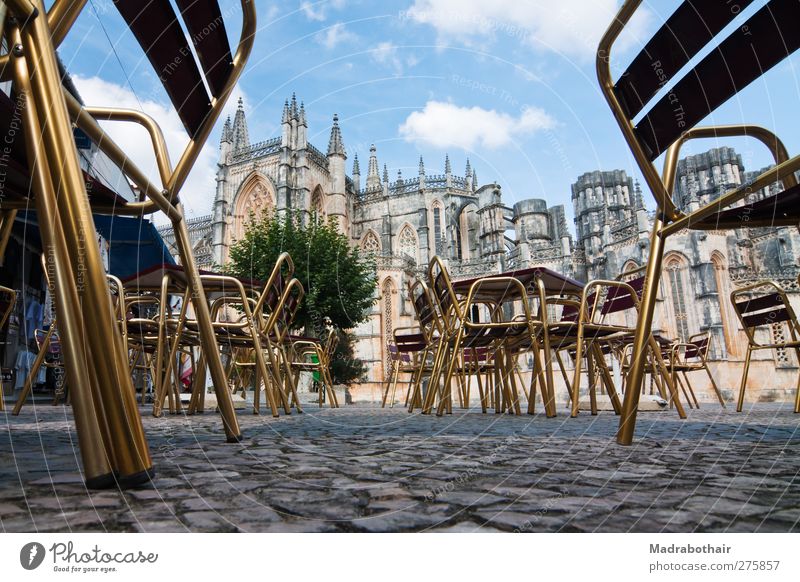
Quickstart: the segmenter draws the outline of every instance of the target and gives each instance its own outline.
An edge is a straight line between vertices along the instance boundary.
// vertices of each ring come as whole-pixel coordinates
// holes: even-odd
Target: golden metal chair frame
[[[194,296],[203,297],[203,287],[193,256],[178,194],[242,71],[252,48],[256,24],[255,4],[249,0],[242,0],[242,33],[225,82],[212,97],[209,112],[192,136],[176,167],[171,169],[163,137],[156,123],[141,112],[83,107],[62,89],[55,51],[86,4],[86,0],[57,0],[47,12],[42,0],[6,0],[2,7],[8,9],[2,22],[10,40],[10,54],[0,57],[0,78],[13,81],[16,95],[24,101],[23,120],[31,183],[44,246],[53,257],[56,308],[67,367],[67,380],[73,395],[73,408],[87,485],[92,488],[136,486],[151,480],[153,466],[134,395],[125,348],[115,319],[98,247],[86,241],[94,241],[93,219],[72,133],[73,122],[86,133],[137,186],[149,200],[111,206],[94,205],[97,211],[136,215],[162,210],[172,222],[178,247]],[[133,121],[144,126],[151,136],[162,180],[161,188],[152,183],[98,124],[97,120]],[[240,441],[241,435],[216,344],[208,304],[201,299],[195,303],[205,355],[216,390],[227,441]],[[6,240],[15,209],[5,204],[0,241]]]
[[[704,79],[694,70],[685,75],[679,75],[685,64],[715,39],[737,15],[727,5],[715,3],[701,4],[683,2],[670,19],[675,19],[660,29],[633,63],[646,72],[639,78],[628,73],[619,77],[628,85],[618,87],[613,78],[611,63],[612,47],[643,1],[626,0],[600,41],[596,57],[596,69],[600,88],[658,206],[650,239],[650,254],[646,271],[646,283],[641,302],[641,310],[634,340],[633,360],[628,378],[617,437],[618,444],[629,445],[633,439],[639,395],[648,356],[647,351],[667,236],[687,228],[718,229],[717,220],[724,219],[725,228],[741,223],[741,218],[725,216],[721,211],[745,199],[749,194],[781,180],[787,190],[798,187],[794,174],[800,167],[800,157],[789,158],[785,148],[775,134],[764,128],[747,124],[700,127],[696,124],[729,98],[784,58],[798,46],[798,34],[782,28],[794,26],[800,7],[789,0],[772,0],[750,17],[747,24],[729,33],[719,46],[697,64],[718,71],[719,77]],[[746,136],[762,141],[773,155],[776,165],[750,182],[725,193],[713,202],[687,214],[677,209],[672,199],[680,149],[689,139]],[[658,90],[673,79],[690,94],[705,100],[690,111],[683,108],[676,91],[662,97]],[[739,40],[750,48],[738,53],[748,59],[741,79],[734,79],[739,63],[728,66],[721,48],[729,48]],[[797,217],[785,212],[768,220],[748,221],[749,226],[797,225]],[[752,36],[754,30],[761,31],[760,42],[770,41],[769,62],[759,60],[758,45]],[[657,125],[659,119],[649,117],[658,108],[657,115],[670,114],[672,125]],[[653,162],[662,151],[666,153],[663,170],[660,176]],[[635,125],[634,118],[643,112],[646,116]],[[647,107],[655,96],[660,100],[651,108]],[[688,36],[680,36],[688,30],[694,31]],[[677,24],[682,18],[690,24]],[[775,33],[762,34],[767,28]],[[627,113],[635,107],[635,114]]]
[[[737,412],[741,412],[744,404],[746,386],[753,352],[762,350],[793,349],[800,362],[800,325],[788,297],[783,289],[775,281],[761,281],[732,291],[730,298],[748,340],[748,344],[737,403]],[[765,326],[778,325],[783,323],[787,325],[791,339],[783,342],[763,342],[757,337],[756,330]],[[797,383],[794,411],[800,414],[800,374]]]

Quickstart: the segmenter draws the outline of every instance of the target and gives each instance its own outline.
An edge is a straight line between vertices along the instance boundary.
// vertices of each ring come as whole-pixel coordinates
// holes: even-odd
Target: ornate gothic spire
[[[304,106],[304,102],[301,102],[299,110],[298,117],[300,125],[307,126],[306,113]]]
[[[248,147],[250,145],[248,131],[243,104],[241,96],[238,101],[238,105],[233,122],[232,134],[233,150],[236,150]]]
[[[468,178],[473,176],[471,165],[469,159],[470,158],[467,158],[465,174],[465,177]]]
[[[425,173],[425,168],[424,161],[422,156],[420,156],[419,165],[419,175],[424,177]]]
[[[329,141],[327,156],[337,155],[346,156],[346,154],[338,121],[338,114],[335,114],[333,118],[333,124]]]
[[[638,178],[634,183],[634,193],[635,198],[634,203],[636,209],[644,208],[644,202],[642,197],[642,193],[639,181],[638,182]]]
[[[449,156],[449,154],[446,154],[445,167],[445,174],[448,175],[452,174],[452,170],[450,161]]]
[[[397,178],[397,183],[398,185],[402,185],[404,183],[402,175],[402,170],[398,169]]]
[[[351,172],[355,175],[360,175],[360,166],[358,157],[357,152],[354,156],[353,171]]]
[[[378,162],[374,143],[370,148],[370,157],[368,167],[368,173],[366,185],[367,190],[378,188],[380,188],[380,180]]]
[[[390,183],[389,182],[389,176],[388,167],[385,163],[384,165],[383,174],[383,182],[386,184]]]
[[[286,99],[284,105],[282,119],[282,123],[289,123],[291,120],[291,113],[288,99]]]
[[[231,121],[230,115],[228,116],[223,126],[221,138],[220,142],[231,142],[233,138],[232,134]]]
[[[299,115],[297,100],[296,98],[296,94],[293,92],[291,100],[290,111],[292,119],[297,119]]]

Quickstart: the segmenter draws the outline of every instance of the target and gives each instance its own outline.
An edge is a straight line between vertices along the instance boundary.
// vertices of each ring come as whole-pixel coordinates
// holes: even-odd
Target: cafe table
[[[546,296],[562,296],[580,298],[586,284],[545,267],[535,266],[481,277],[452,281],[453,289],[457,295],[466,298],[471,292],[473,301],[497,305],[524,299],[539,298],[539,281]],[[539,379],[547,417],[556,417],[552,362],[552,356],[546,352],[546,362],[543,367],[537,350],[533,349],[534,366],[529,394],[528,412],[533,414],[535,398],[535,378]],[[505,352],[505,373],[509,376],[515,365],[511,352]],[[509,285],[508,278],[513,278],[519,281],[525,289],[527,297],[521,298],[518,285]],[[549,351],[549,338],[545,338],[545,352]],[[515,409],[519,412],[519,403],[514,402]],[[607,375],[601,375],[602,380],[606,381]]]

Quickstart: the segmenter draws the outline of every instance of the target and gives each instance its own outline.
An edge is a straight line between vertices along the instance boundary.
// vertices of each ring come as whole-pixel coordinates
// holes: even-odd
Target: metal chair
[[[745,124],[699,128],[698,123],[739,92],[800,47],[800,29],[795,25],[800,17],[800,4],[794,0],[771,0],[736,27],[727,27],[741,12],[724,3],[684,1],[647,42],[625,71],[615,81],[612,75],[612,47],[641,5],[641,0],[626,0],[599,43],[596,64],[600,88],[643,175],[658,204],[650,242],[650,254],[639,322],[634,341],[634,351],[617,439],[620,444],[630,444],[633,438],[639,394],[647,358],[646,347],[652,324],[666,238],[686,228],[711,230],[749,226],[796,226],[800,220],[800,188],[794,174],[800,167],[800,157],[789,158],[786,149],[774,133],[761,127]],[[678,209],[672,199],[680,149],[689,139],[749,136],[763,142],[775,159],[776,166],[747,183],[688,213]],[[783,188],[776,194],[760,199],[751,199],[748,195],[782,180]],[[666,152],[663,173],[659,174],[653,162]],[[703,55],[702,50],[713,43],[714,49]],[[751,2],[737,2],[740,9]]]
[[[289,346],[287,354],[293,374],[295,393],[298,385],[300,372],[312,372],[318,375],[320,384],[318,388],[319,392],[318,404],[322,409],[324,396],[327,393],[330,408],[339,408],[338,399],[334,389],[331,367],[336,347],[339,341],[339,336],[337,331],[333,326],[328,326],[327,335],[324,342],[315,338],[289,335]]]
[[[223,16],[216,1],[198,2],[179,0],[180,18],[168,0],[142,2],[119,0],[114,4],[152,64],[187,131],[188,145],[173,170],[161,131],[151,118],[137,111],[84,107],[64,88],[55,51],[74,24],[87,1],[56,0],[46,11],[43,0],[8,0],[2,28],[14,50],[0,57],[0,81],[12,80],[14,94],[25,102],[21,110],[25,149],[14,153],[14,168],[27,168],[29,173],[7,190],[20,195],[4,200],[0,243],[5,243],[16,209],[29,207],[28,192],[32,190],[44,247],[50,250],[53,260],[55,301],[80,448],[88,487],[133,487],[150,481],[154,469],[136,404],[124,346],[114,315],[99,249],[88,242],[96,237],[90,206],[97,212],[137,215],[163,211],[173,224],[176,240],[193,292],[200,298],[203,294],[180,201],[179,193],[243,69],[252,48],[256,13],[255,2],[242,0],[242,32],[235,55],[231,53]],[[90,178],[92,197],[87,194],[87,179],[80,166],[73,135],[73,122],[136,184],[143,198],[128,202]],[[217,349],[207,303],[197,300],[195,307],[211,375],[216,389],[227,441],[240,441],[241,434]],[[134,122],[146,127],[153,144],[162,184],[155,185],[100,126],[98,120]]]
[[[770,281],[763,281],[738,289],[731,294],[731,301],[748,340],[748,344],[737,404],[737,412],[742,412],[748,375],[753,352],[762,350],[793,349],[800,360],[800,326],[794,311],[785,292],[777,283]],[[788,330],[785,341],[776,341],[772,331],[772,327],[785,325]],[[795,412],[800,414],[800,376],[798,382],[795,400]],[[764,337],[769,338],[765,342]]]
[[[382,401],[382,407],[385,407],[389,391],[392,388],[392,407],[394,404],[394,395],[400,373],[410,374],[408,390],[405,401],[410,413],[417,407],[422,406],[421,386],[424,377],[430,374],[433,368],[433,360],[441,337],[440,322],[430,290],[424,281],[417,279],[413,284],[409,282],[409,293],[418,325],[394,330],[394,341],[387,345],[393,366],[388,378]]]
[[[538,361],[539,349],[537,324],[531,313],[525,287],[520,281],[512,277],[489,277],[477,280],[472,283],[465,298],[459,298],[454,289],[447,269],[440,257],[434,256],[428,267],[428,279],[432,294],[437,304],[442,334],[434,361],[428,393],[422,408],[423,414],[431,412],[436,394],[440,394],[437,416],[452,410],[452,379],[458,369],[459,355],[467,348],[488,348],[500,355],[501,359],[496,369],[496,386],[500,388],[501,410],[520,415],[519,392],[513,371],[515,355],[529,350]],[[488,311],[487,322],[472,321],[472,306],[481,306]],[[519,318],[506,316],[506,306],[510,304],[517,304],[522,312]],[[490,294],[481,293],[491,287],[494,292]],[[439,391],[439,380],[443,376],[443,387]],[[545,396],[546,403],[551,398]]]

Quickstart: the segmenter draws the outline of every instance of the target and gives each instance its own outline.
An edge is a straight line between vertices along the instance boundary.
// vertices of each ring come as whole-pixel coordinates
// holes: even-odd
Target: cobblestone
[[[441,418],[410,415],[404,410],[357,406],[335,410],[310,408],[303,414],[275,419],[240,413],[244,441],[225,445],[218,416],[212,414],[153,418],[145,413],[144,422],[157,472],[152,487],[133,491],[88,492],[83,485],[70,409],[48,407],[24,409],[20,417],[0,416],[0,523],[3,531],[141,531],[154,532],[299,531],[318,532],[447,531],[762,532],[800,531],[800,415],[793,414],[789,405],[758,404],[741,414],[707,405],[681,422],[672,411],[640,413],[635,445],[623,448],[613,442],[618,420],[611,412],[570,418],[563,410],[556,419],[461,412]]]

